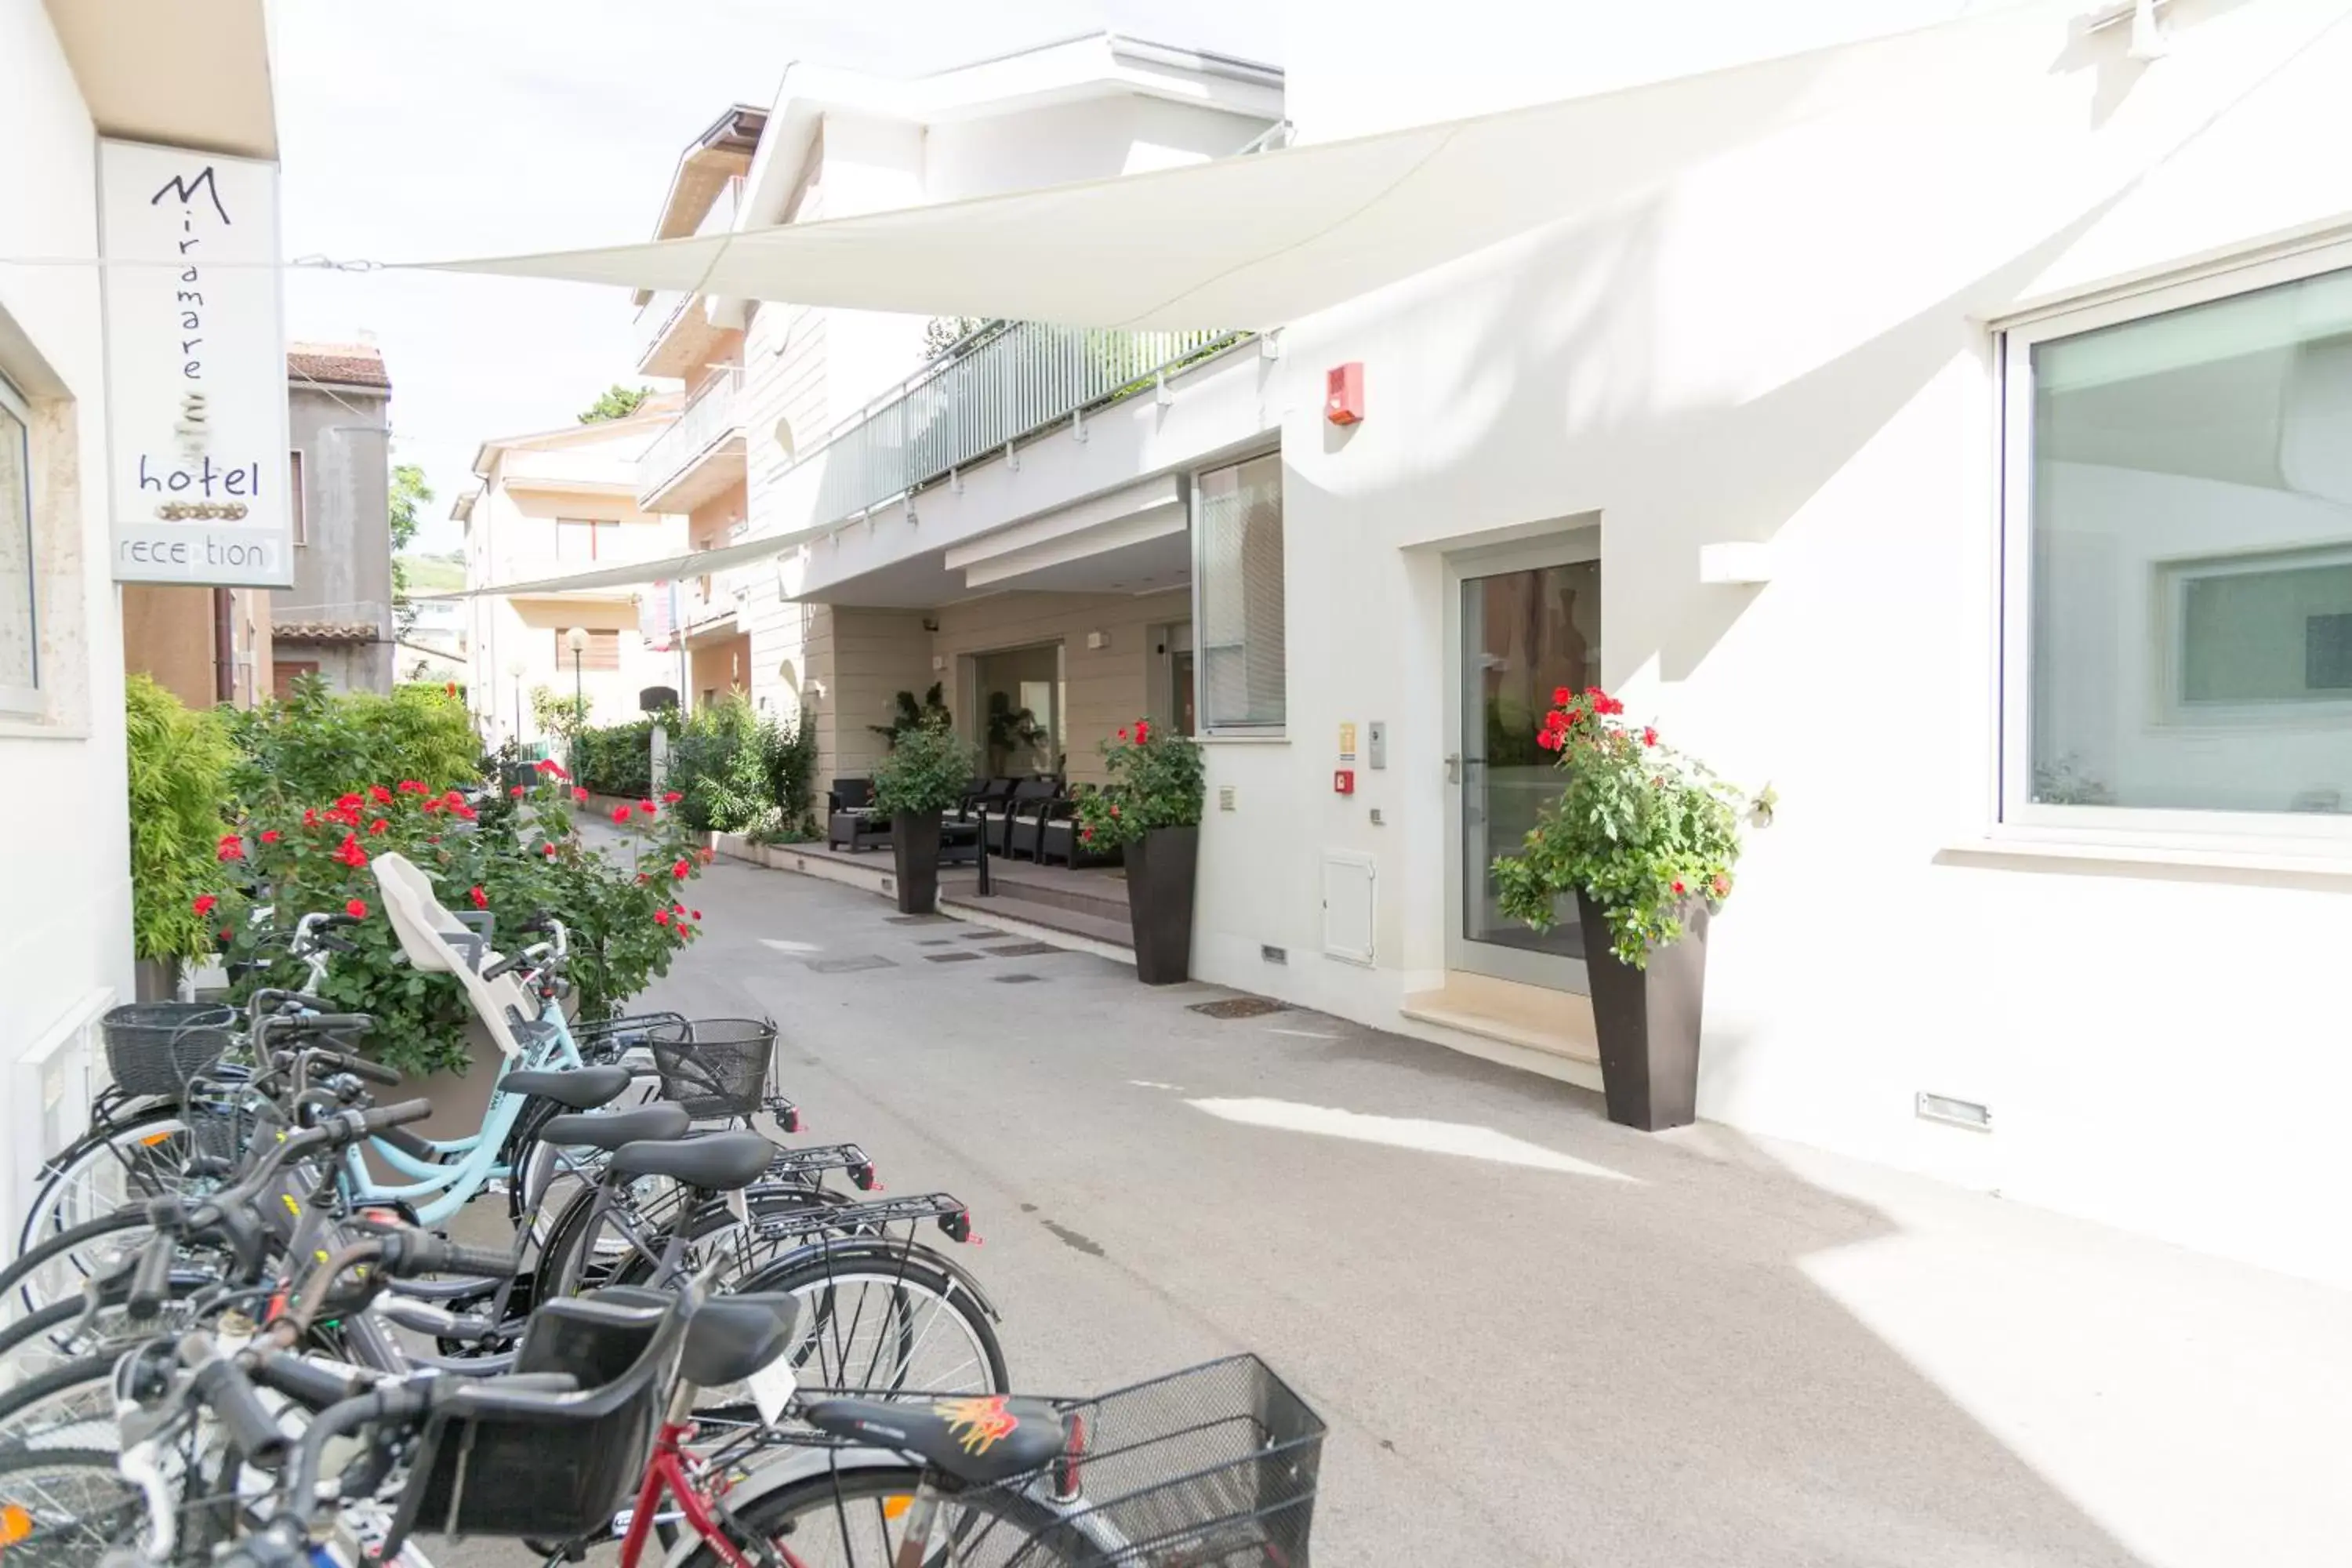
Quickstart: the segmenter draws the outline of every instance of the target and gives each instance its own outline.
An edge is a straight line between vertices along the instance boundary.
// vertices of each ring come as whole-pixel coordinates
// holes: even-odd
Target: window
[[[560,561],[579,563],[622,559],[614,545],[620,523],[614,521],[559,519],[555,522],[557,556]]]
[[[620,668],[620,633],[616,630],[589,630],[585,646],[579,655],[579,669],[583,672],[615,671]],[[552,634],[558,668],[562,673],[570,674],[573,669],[573,653],[569,642],[568,628],[555,630]]]
[[[2294,277],[2288,266],[2075,312],[2010,332],[2006,345],[2005,816],[2021,822],[2158,830],[2352,836],[2352,269],[2311,273]]]
[[[1198,476],[1194,489],[1196,674],[1201,723],[1206,733],[1281,732],[1286,720],[1285,596],[1281,459],[1276,452]]]
[[[28,409],[7,383],[0,379],[0,710],[26,712],[39,710],[34,536],[31,508]]]
[[[289,451],[289,498],[292,542],[297,546],[307,546],[307,500],[304,480],[303,454],[299,448]]]

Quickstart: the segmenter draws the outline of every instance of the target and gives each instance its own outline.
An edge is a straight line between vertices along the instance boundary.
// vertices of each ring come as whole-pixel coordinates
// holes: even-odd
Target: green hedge
[[[648,716],[622,724],[584,729],[577,736],[573,758],[579,783],[593,792],[635,799],[646,798],[652,794],[650,740],[656,719]]]

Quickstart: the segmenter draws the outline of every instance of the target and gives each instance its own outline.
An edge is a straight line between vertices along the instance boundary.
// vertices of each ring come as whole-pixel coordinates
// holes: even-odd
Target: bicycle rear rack
[[[853,1142],[830,1146],[781,1151],[765,1170],[766,1178],[782,1181],[807,1180],[813,1185],[827,1171],[845,1171],[851,1182],[863,1191],[881,1191],[873,1162],[862,1148]]]
[[[801,1209],[762,1217],[753,1223],[753,1233],[764,1239],[786,1240],[869,1229],[878,1230],[895,1224],[913,1225],[926,1219],[935,1220],[942,1232],[957,1242],[979,1242],[971,1232],[969,1212],[961,1200],[941,1192],[924,1195],[887,1198],[862,1203]]]

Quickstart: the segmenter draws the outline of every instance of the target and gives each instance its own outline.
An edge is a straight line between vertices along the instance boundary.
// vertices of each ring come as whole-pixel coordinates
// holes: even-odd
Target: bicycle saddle
[[[797,1297],[781,1292],[715,1297],[706,1300],[688,1322],[681,1363],[681,1377],[700,1388],[719,1388],[741,1382],[782,1355],[792,1345],[800,1307]]]
[[[683,1106],[662,1100],[628,1111],[561,1115],[549,1119],[541,1131],[542,1140],[551,1145],[591,1148],[610,1152],[639,1141],[673,1141],[686,1135],[692,1120]]]
[[[625,1091],[633,1077],[625,1067],[585,1067],[563,1070],[525,1070],[508,1073],[496,1086],[500,1090],[548,1099],[574,1110],[587,1110],[609,1102]]]
[[[777,1148],[756,1132],[730,1131],[672,1142],[636,1142],[623,1146],[613,1153],[610,1169],[622,1175],[664,1176],[705,1192],[729,1192],[748,1186],[764,1173]]]
[[[1064,1453],[1066,1438],[1060,1414],[1046,1401],[985,1395],[919,1404],[832,1398],[813,1404],[803,1414],[814,1426],[836,1436],[907,1452],[968,1484],[984,1485],[1037,1469]]]

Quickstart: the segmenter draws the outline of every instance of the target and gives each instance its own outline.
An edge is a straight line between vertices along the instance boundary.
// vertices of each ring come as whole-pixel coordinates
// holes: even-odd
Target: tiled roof
[[[390,389],[391,384],[379,351],[372,345],[355,343],[291,343],[286,355],[289,380]]]
[[[300,621],[272,625],[272,640],[295,643],[363,643],[376,640],[380,630],[372,622]]]

